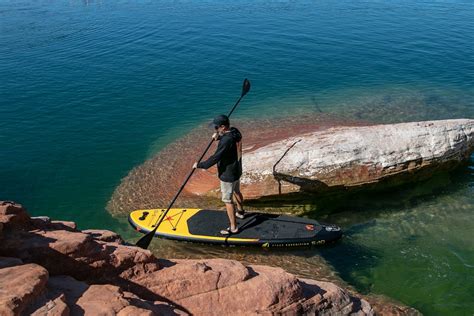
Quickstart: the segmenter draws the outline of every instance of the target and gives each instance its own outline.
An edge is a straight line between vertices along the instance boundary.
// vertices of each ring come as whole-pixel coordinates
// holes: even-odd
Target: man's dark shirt
[[[233,182],[239,179],[242,174],[241,153],[241,143],[242,136],[238,129],[231,127],[230,131],[221,136],[219,142],[218,146],[214,154],[205,161],[201,162],[197,165],[198,168],[207,169],[217,163],[218,175],[220,180],[226,182]]]

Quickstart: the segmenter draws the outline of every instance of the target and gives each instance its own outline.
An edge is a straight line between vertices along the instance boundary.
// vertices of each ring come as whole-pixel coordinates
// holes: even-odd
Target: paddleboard
[[[222,210],[172,208],[167,214],[156,231],[155,236],[170,239],[184,241],[215,244],[269,247],[289,247],[319,245],[323,245],[340,239],[342,235],[341,229],[335,225],[323,224],[311,219],[282,215],[254,212],[246,213],[245,219],[238,219],[239,233],[228,235],[221,235],[220,231],[230,225],[226,212]],[[165,209],[152,209],[148,210],[136,210],[129,214],[129,223],[138,231],[145,234],[153,230],[156,224],[165,213]]]

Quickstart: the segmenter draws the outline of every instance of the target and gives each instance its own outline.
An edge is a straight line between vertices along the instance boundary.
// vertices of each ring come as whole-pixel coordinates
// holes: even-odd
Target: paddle
[[[159,226],[164,219],[169,210],[170,210],[180,194],[191,177],[196,169],[193,168],[182,185],[179,190],[176,194],[168,207],[164,213],[160,218],[154,227],[154,229],[141,238],[136,244],[138,246],[144,249],[147,249],[157,230]],[[244,79],[241,95],[227,116],[230,117],[233,112],[243,97],[249,92],[250,88],[250,83],[248,79]],[[214,141],[212,138],[210,142],[199,159],[198,163],[202,160]]]

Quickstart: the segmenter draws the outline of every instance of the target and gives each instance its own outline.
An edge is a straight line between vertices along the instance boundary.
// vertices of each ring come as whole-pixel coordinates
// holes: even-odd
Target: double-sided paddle
[[[179,190],[174,197],[170,204],[166,210],[154,226],[154,229],[141,238],[136,244],[138,246],[144,249],[147,249],[157,230],[159,226],[166,216],[166,215],[173,205],[182,191],[196,169],[193,168],[182,185]],[[244,79],[241,95],[227,116],[230,117],[233,112],[243,97],[249,92],[250,88],[250,83],[248,79]],[[199,159],[198,163],[202,160],[214,141],[212,138],[210,142]]]

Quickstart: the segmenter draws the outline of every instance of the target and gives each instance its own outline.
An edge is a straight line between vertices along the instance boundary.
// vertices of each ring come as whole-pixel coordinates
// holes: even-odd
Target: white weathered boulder
[[[322,191],[327,188],[342,187],[351,187],[374,183],[396,176],[426,169],[449,168],[468,158],[474,147],[474,120],[460,119],[382,125],[333,127],[325,130],[312,132],[272,143],[254,150],[244,153],[243,160],[244,173],[241,179],[245,197],[252,198],[303,191]]]

